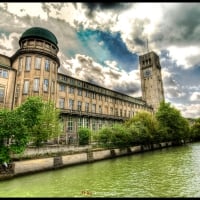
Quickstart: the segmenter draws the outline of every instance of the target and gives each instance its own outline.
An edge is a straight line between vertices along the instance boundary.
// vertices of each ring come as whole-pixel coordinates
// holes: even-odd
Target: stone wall
[[[32,173],[41,171],[50,170],[67,166],[71,166],[72,165],[92,162],[100,160],[108,159],[117,157],[121,156],[130,155],[136,153],[153,150],[154,149],[160,149],[164,147],[170,146],[173,144],[168,142],[169,143],[165,143],[150,145],[145,145],[129,147],[125,148],[106,149],[92,149],[88,147],[80,148],[79,151],[76,148],[76,152],[66,155],[58,155],[54,157],[45,158],[31,159],[18,161],[14,161],[10,167],[10,173],[5,176],[6,172],[2,169],[5,173],[4,174],[0,173],[0,180],[24,174]],[[27,149],[27,152],[23,155],[25,156],[29,155]],[[35,154],[36,153],[32,151],[32,156],[37,154]],[[43,153],[46,153],[43,148]],[[0,170],[1,172],[1,167]]]

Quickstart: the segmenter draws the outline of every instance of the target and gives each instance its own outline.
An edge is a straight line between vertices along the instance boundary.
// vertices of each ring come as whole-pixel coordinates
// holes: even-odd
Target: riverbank
[[[74,165],[94,162],[100,160],[116,158],[116,157],[129,155],[142,152],[169,147],[172,146],[172,142],[164,142],[159,144],[147,145],[143,145],[124,148],[104,149],[94,149],[89,146],[81,147],[53,147],[33,148],[29,148],[21,155],[13,155],[14,161],[10,164],[6,170],[4,168],[0,168],[0,180],[10,179],[15,177],[34,173],[43,171],[52,170],[65,167]]]

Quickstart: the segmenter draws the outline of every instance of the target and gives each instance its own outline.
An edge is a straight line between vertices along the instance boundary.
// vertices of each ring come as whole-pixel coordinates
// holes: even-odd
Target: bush
[[[88,145],[90,142],[91,134],[91,130],[87,128],[80,128],[78,131],[79,141],[79,145]]]

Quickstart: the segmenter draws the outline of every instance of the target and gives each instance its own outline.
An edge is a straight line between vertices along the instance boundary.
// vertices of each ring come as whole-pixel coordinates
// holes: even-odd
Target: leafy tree
[[[110,146],[110,145],[112,133],[112,127],[107,126],[103,126],[98,132],[96,138],[97,142],[101,145],[99,146],[108,147]]]
[[[156,140],[160,140],[158,133],[158,127],[159,125],[155,117],[155,116],[148,112],[142,111],[140,112],[139,112],[132,118],[125,122],[125,126],[128,127],[130,128],[128,129],[132,132],[133,138],[133,142],[135,142],[143,144],[148,144],[152,142],[156,139]]]
[[[115,147],[121,147],[130,146],[131,142],[131,136],[130,132],[127,131],[126,127],[122,124],[116,123],[116,125],[115,123],[111,129],[111,134],[110,141],[114,148]]]
[[[47,140],[56,138],[57,137],[61,134],[61,129],[59,117],[60,113],[60,111],[56,109],[56,108],[53,102],[49,101],[47,102],[43,102],[43,105],[41,109],[41,112],[38,117],[38,123],[33,126],[31,135],[33,141],[36,146],[41,146],[43,142],[47,141]]]
[[[170,141],[174,141],[179,143],[183,138],[184,140],[189,137],[189,124],[187,120],[181,116],[180,111],[170,105],[170,103],[161,102],[158,110],[156,113],[156,117],[159,122],[160,126],[160,129],[163,131],[164,137],[165,138]]]
[[[0,111],[0,163],[7,162],[8,162],[12,159],[10,157],[11,153],[22,153],[25,149],[29,140],[29,139],[26,126],[25,127],[24,122],[25,121],[21,120],[21,115],[15,110],[11,111],[3,109],[1,110]]]
[[[88,145],[90,142],[91,134],[91,130],[89,128],[83,127],[78,130],[79,141],[79,145]]]
[[[196,118],[198,119],[195,119],[194,123],[191,127],[191,139],[195,141],[199,141],[200,139],[200,118]]]
[[[59,117],[60,112],[55,106],[53,102],[49,101],[44,101],[38,96],[30,96],[32,97],[28,97],[26,101],[17,109],[17,113],[18,111],[22,117],[22,119],[27,127],[28,132],[31,138],[31,139],[37,147],[41,146],[44,142],[50,139],[54,139],[55,138],[61,134],[61,129]]]

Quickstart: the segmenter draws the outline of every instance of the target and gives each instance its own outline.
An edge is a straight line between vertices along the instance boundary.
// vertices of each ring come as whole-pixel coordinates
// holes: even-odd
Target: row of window
[[[29,41],[24,41],[23,43],[23,47],[24,47],[28,44],[30,46],[35,46],[33,45],[44,47],[50,49],[52,46],[52,50],[53,48],[55,51],[56,48],[52,45],[49,43],[38,40],[27,40]]]
[[[68,117],[66,121],[66,128],[65,128],[67,135],[69,131],[70,132],[76,132],[77,130],[77,128],[86,127],[91,129],[95,131],[95,130],[99,130],[100,129],[105,125],[109,125],[111,128],[114,124],[114,122],[101,119],[90,119],[86,117],[77,118],[69,117]],[[64,125],[65,127],[64,123],[62,124],[63,130],[64,132]]]
[[[67,87],[68,87],[68,93],[71,94],[75,94],[76,89],[77,91],[77,95],[79,96],[83,96],[94,99],[97,99],[101,101],[109,102],[121,105],[125,104],[123,105],[127,106],[125,105],[131,106],[135,105],[136,109],[138,107],[139,109],[140,105],[130,103],[123,101],[121,101],[121,100],[106,96],[98,94],[94,93],[96,92],[92,92],[85,90],[84,90],[80,88],[76,88],[72,86],[65,86],[67,85],[61,84],[59,84],[59,91],[67,92]],[[85,96],[84,94],[85,92]]]
[[[28,71],[32,70],[31,69],[31,67],[32,57],[30,56],[26,56],[25,59],[25,69],[23,70]],[[34,68],[38,70],[40,70],[41,69],[42,57],[37,57],[33,58],[35,59],[35,66]],[[45,62],[44,67],[45,71],[50,71],[50,67],[51,63],[49,59],[45,59]],[[18,70],[20,73],[23,69],[23,59],[24,59],[22,56],[20,59],[19,57],[19,63]],[[52,65],[52,69],[53,67],[52,71],[56,72],[56,65],[53,61]]]
[[[33,91],[35,92],[39,92],[40,84],[40,79],[38,78],[34,78],[33,83]],[[28,94],[30,87],[30,80],[24,80],[23,93],[24,94]],[[48,79],[44,79],[43,82],[43,90],[44,92],[48,92],[49,88],[49,81]],[[52,81],[51,84],[51,92],[54,93],[55,89],[55,81]]]
[[[102,114],[103,112],[102,104],[98,106],[98,112],[97,109],[97,105],[95,104],[91,104],[91,108],[90,109],[90,104],[87,102],[85,102],[85,107],[84,111],[86,112],[90,112]],[[122,116],[127,117],[127,114],[129,114],[128,118],[129,117],[131,117],[131,111],[127,112],[127,110],[124,110],[124,113],[122,109],[121,109],[110,107],[110,111],[109,114],[111,115]],[[69,99],[68,104],[68,109],[73,110],[75,110],[74,102],[75,102],[73,99]],[[60,98],[59,101],[59,108],[64,109],[65,107],[65,100],[64,98]],[[77,101],[77,106],[76,110],[81,111],[83,111],[83,102],[79,101]],[[105,109],[107,115],[108,113],[108,106],[105,106]]]

